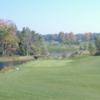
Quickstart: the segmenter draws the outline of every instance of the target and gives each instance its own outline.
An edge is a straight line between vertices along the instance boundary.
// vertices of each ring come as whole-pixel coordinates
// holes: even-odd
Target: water
[[[61,57],[65,56],[67,58],[71,56],[72,56],[72,54],[76,53],[74,52],[52,52],[51,51],[50,56],[56,58],[54,57],[58,58],[56,57]]]
[[[19,65],[25,63],[29,61],[30,60],[25,60],[27,61],[10,61],[0,62],[0,70],[6,67]]]

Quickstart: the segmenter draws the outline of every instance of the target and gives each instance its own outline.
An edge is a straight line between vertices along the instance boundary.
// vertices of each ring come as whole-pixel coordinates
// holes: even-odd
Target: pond
[[[76,53],[76,51],[72,52],[52,52],[51,51],[50,56],[55,58],[60,57],[66,56],[64,57],[68,58],[72,56],[72,55]]]
[[[1,70],[6,67],[19,65],[27,62],[31,60],[25,60],[23,61],[6,61],[0,62],[0,70]]]

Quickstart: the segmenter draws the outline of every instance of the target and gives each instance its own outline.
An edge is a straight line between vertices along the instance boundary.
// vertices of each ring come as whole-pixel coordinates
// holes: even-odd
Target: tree
[[[20,39],[19,46],[19,54],[24,56],[27,55],[36,55],[41,54],[45,52],[43,41],[42,36],[35,32],[36,31],[31,30],[27,27],[24,27],[21,32],[18,32],[18,38]]]
[[[35,33],[33,37],[33,43],[31,47],[33,55],[47,55],[48,53],[48,51],[46,45],[45,45],[43,37],[37,33]]]
[[[84,34],[84,40],[86,41],[90,41],[92,37],[92,33],[90,32],[88,32]]]
[[[71,33],[68,33],[68,38],[70,43],[73,44],[75,43],[76,39],[76,38],[73,32],[69,32]]]
[[[60,43],[64,43],[65,39],[65,35],[64,32],[60,32],[59,35],[59,39]]]
[[[90,55],[95,55],[96,51],[96,47],[94,43],[90,42],[89,41],[88,49],[90,53]]]
[[[27,27],[23,27],[22,31],[20,32],[18,32],[18,37],[20,41],[19,42],[19,51],[21,55],[30,55],[30,48],[31,50],[30,46],[31,48],[32,37],[31,30]]]
[[[96,36],[95,43],[97,51],[97,54],[100,55],[100,36],[98,36],[97,38]]]
[[[17,40],[16,34],[16,30],[17,30],[16,26],[12,21],[6,20],[0,20],[0,45],[2,50],[1,51],[3,55],[10,55],[13,49],[15,51],[17,50],[13,48],[16,48],[18,39]]]

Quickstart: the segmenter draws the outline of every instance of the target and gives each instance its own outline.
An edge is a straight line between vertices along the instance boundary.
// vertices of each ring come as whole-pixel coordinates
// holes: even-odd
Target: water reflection
[[[0,62],[0,70],[6,67],[18,65],[28,62],[30,60],[27,60],[23,61],[10,61]]]

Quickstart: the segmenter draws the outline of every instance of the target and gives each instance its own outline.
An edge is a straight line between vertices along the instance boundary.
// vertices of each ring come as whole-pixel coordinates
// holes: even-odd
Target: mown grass
[[[42,60],[32,61],[22,65],[18,66],[19,68],[19,70],[15,70],[0,74],[0,100],[100,100],[100,57],[83,57],[79,58],[70,60]]]

